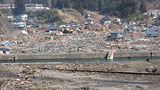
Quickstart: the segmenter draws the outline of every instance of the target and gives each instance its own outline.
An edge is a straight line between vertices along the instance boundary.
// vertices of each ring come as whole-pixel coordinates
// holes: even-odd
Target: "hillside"
[[[61,4],[61,3],[65,3],[64,6],[64,7],[69,7],[69,5],[67,6],[67,3],[70,3],[71,6],[74,6],[72,5],[76,3],[73,2],[82,1],[82,6],[83,4],[84,8],[89,8],[90,6],[93,10],[94,8],[91,7],[96,7],[98,3],[99,1],[103,1],[103,0],[93,0],[95,1],[89,0],[24,0],[26,4],[27,3],[40,3],[46,5],[44,6],[49,6],[50,4],[48,3],[52,2],[51,5],[51,7],[58,7],[62,8],[60,7],[64,5],[58,5],[58,3]],[[148,9],[159,8],[160,8],[160,1],[158,0],[138,0],[138,2],[143,1],[148,4],[146,5]],[[2,3],[9,4],[13,4],[15,0],[0,0],[1,5]],[[110,0],[113,1],[116,3],[118,1],[129,1],[131,0]],[[96,6],[91,6],[92,4]],[[136,1],[137,0],[133,0],[131,1]],[[108,1],[109,0],[105,0],[104,1]],[[93,3],[94,1],[95,3]],[[88,6],[87,4],[88,2]],[[96,2],[97,4],[95,4]]]
[[[67,23],[74,22],[83,23],[85,21],[84,16],[83,16],[75,10],[73,9],[66,9],[66,10],[64,13],[63,10],[58,10],[58,13],[61,17],[63,21],[63,22]],[[99,22],[104,16],[98,13],[99,12],[90,11],[86,10],[85,12],[86,14],[90,14],[95,20],[95,21]]]
[[[3,24],[2,26],[2,20],[0,20],[0,28],[1,26],[0,30],[0,34],[3,34],[4,33],[2,28]]]
[[[80,22],[78,23],[84,22],[84,18],[80,13],[73,9],[67,9],[63,10],[58,10],[58,13],[61,17],[63,21],[63,22],[67,23],[74,22]]]
[[[89,14],[96,20],[94,21],[99,22],[101,19],[105,17],[105,16],[98,13],[99,12],[91,11],[86,11],[88,10],[84,11],[87,13],[85,14]]]
[[[30,3],[40,3],[45,5],[46,6],[53,8],[57,8],[61,9],[66,8],[72,8],[77,10],[83,15],[85,14],[85,10],[96,11],[100,12],[102,14],[107,14],[112,16],[116,16],[121,18],[125,18],[130,16],[133,15],[144,13],[146,11],[150,9],[158,9],[160,8],[160,4],[159,0],[30,0],[29,4]]]
[[[0,10],[1,15],[0,13],[0,34],[13,34],[15,32],[13,31],[17,31],[16,30],[12,28],[10,23],[5,19],[4,20],[3,15]]]
[[[158,0],[25,0],[22,2],[29,3],[35,3],[42,4],[47,7],[54,8],[62,9],[63,10],[65,8],[70,8],[75,9],[84,16],[86,14],[85,10],[93,11],[98,12],[100,12],[100,14],[114,16],[121,18],[126,18],[132,16],[136,16],[141,14],[147,11],[147,10],[154,9],[160,9],[160,1]],[[63,20],[66,17],[68,20],[73,18],[78,15],[75,15],[71,14],[73,13],[68,13],[68,12],[64,14],[64,12],[58,12],[63,15],[64,15],[63,18],[64,16]],[[12,3],[15,1],[13,0],[0,0],[0,3]],[[79,16],[82,17],[79,15],[77,16]],[[70,15],[72,16],[69,16]],[[78,20],[79,22],[79,19]]]
[[[147,6],[146,4],[147,8],[148,9],[160,9],[160,1],[158,0],[146,0]]]

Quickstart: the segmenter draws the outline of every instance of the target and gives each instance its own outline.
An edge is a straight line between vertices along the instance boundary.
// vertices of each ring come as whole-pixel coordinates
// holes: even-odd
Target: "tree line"
[[[15,0],[15,1],[27,3],[36,3],[43,4],[45,6],[52,8],[57,8],[61,9],[66,8],[72,8],[78,10],[81,14],[85,14],[84,10],[86,9],[89,10],[94,11],[98,11],[103,14],[107,14],[113,16],[117,16],[123,18],[127,17],[134,14],[138,14],[142,13],[146,11],[146,2],[149,1],[154,1],[152,0]],[[4,3],[6,1],[4,0],[0,0],[0,3]],[[24,6],[20,5],[18,5],[22,7]],[[14,0],[9,0],[12,1]]]
[[[85,9],[93,11],[98,11],[103,14],[105,14],[116,16],[123,18],[127,17],[134,14],[138,14],[142,13],[146,11],[146,4],[145,4],[147,0],[33,0],[29,3],[41,3],[45,5],[45,6],[49,6],[51,8],[57,8],[61,9],[66,8],[72,8],[77,10],[82,14],[86,13],[84,12],[84,8]]]

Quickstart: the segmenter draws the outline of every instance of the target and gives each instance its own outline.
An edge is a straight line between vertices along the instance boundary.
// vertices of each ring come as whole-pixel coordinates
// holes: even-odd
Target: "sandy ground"
[[[82,63],[62,64],[34,64],[30,65],[16,64],[1,64],[0,67],[0,82],[1,90],[160,90],[160,82],[159,84],[160,79],[160,75],[142,75],[124,74],[120,74],[114,73],[116,74],[109,73],[105,73],[95,72],[98,70],[103,70],[103,68],[107,68],[105,70],[107,71],[112,69],[114,71],[119,71],[123,70],[125,72],[146,72],[146,68],[151,67],[151,66],[158,69],[156,73],[159,73],[159,68],[160,68],[159,64],[160,62],[159,61],[153,62],[137,62],[117,63],[113,63],[111,66],[111,63]],[[87,70],[91,70],[94,72],[80,72],[77,70],[86,70],[87,67],[89,69]],[[66,71],[68,70],[74,70],[72,71]],[[104,67],[102,68],[99,67]],[[59,69],[64,69],[62,70]]]

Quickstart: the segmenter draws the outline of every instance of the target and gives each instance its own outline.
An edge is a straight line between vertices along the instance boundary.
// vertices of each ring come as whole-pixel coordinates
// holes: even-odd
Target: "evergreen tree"
[[[52,6],[52,1],[51,0],[47,0],[48,6],[50,9]]]
[[[141,3],[140,8],[140,12],[143,13],[147,11],[146,6],[144,0],[142,0]]]
[[[77,1],[77,5],[75,5],[75,9],[77,9],[83,16],[84,14],[84,10],[82,5],[82,1],[80,0],[75,0]]]
[[[55,9],[57,2],[57,0],[51,0],[52,5],[51,3],[53,9],[54,7]]]
[[[4,0],[0,0],[0,3],[3,4],[4,2]]]
[[[139,14],[139,10],[142,13],[146,12],[146,0],[31,0],[33,4],[34,3],[43,4],[45,6],[47,6],[51,8],[57,8],[61,9],[66,8],[72,8],[77,10],[81,13],[84,14],[84,9],[90,10],[93,11],[98,11],[103,14],[107,14],[116,16],[124,18],[134,14]],[[17,2],[22,2],[22,0],[15,0],[16,2],[19,1]],[[7,0],[0,0],[0,2],[5,1]],[[29,4],[29,1],[27,0],[24,1],[28,1]],[[22,10],[21,10],[19,11],[24,11]],[[17,4],[16,7],[17,9]]]
[[[102,9],[102,5],[103,1],[102,3],[103,0],[99,0],[98,3],[98,10],[101,11]]]
[[[17,15],[25,13],[25,1],[23,0],[15,0],[15,9],[14,13]]]

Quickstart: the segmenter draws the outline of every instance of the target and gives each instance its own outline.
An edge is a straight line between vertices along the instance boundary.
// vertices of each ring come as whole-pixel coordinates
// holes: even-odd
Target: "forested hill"
[[[103,14],[107,14],[116,16],[121,17],[126,17],[130,15],[139,14],[144,12],[148,9],[160,9],[160,1],[158,0],[25,0],[26,3],[40,3],[45,5],[46,6],[53,8],[61,8],[59,9],[66,8],[72,8],[76,9],[83,14],[84,14],[84,9],[90,10],[93,11],[98,11]],[[11,3],[15,0],[0,0],[0,3],[7,3],[11,2]]]
[[[150,9],[153,8],[158,8],[160,7],[160,3],[159,0],[52,0],[52,7],[56,7],[61,9],[64,8],[74,8],[76,9],[83,14],[84,13],[83,10],[84,9],[95,11],[98,11],[102,13],[103,14],[107,14],[114,15],[120,17],[126,17],[130,15],[142,13],[146,11],[146,10],[150,8]],[[156,4],[158,5],[155,5]]]

